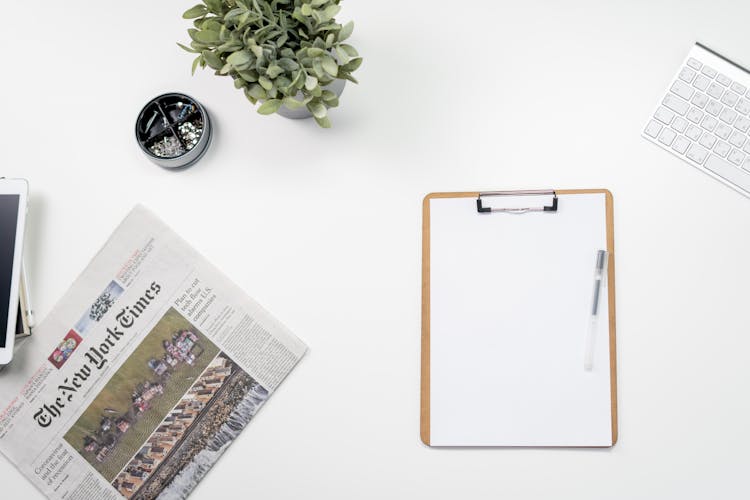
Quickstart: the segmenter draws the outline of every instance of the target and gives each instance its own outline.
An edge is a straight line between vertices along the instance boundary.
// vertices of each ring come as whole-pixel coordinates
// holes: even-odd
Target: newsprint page
[[[36,331],[17,351],[13,362],[0,373],[0,451],[50,499],[179,499],[188,495],[303,356],[307,347],[145,208],[136,206]]]

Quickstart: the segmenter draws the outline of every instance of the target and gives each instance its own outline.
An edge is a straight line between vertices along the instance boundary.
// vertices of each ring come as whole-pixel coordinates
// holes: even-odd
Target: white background
[[[640,131],[693,42],[697,40],[749,65],[748,29],[750,4],[742,1],[517,2],[345,1],[339,19],[357,22],[352,41],[365,57],[357,86],[347,84],[331,130],[319,130],[314,123],[259,116],[229,81],[204,72],[190,77],[191,57],[174,44],[188,39],[181,13],[194,1],[56,2],[8,2],[3,11],[0,152],[2,175],[28,177],[31,188],[27,256],[36,311],[43,318],[134,203],[146,204],[311,346],[310,353],[196,491],[193,498],[333,499],[428,498],[745,498],[750,434],[750,302],[750,201],[639,137]],[[620,441],[612,450],[429,449],[419,442],[420,249],[421,197],[430,191],[559,187],[563,188],[608,187],[615,195]],[[205,159],[189,170],[174,173],[151,165],[135,144],[133,128],[137,112],[150,97],[172,90],[190,93],[210,109],[216,137]],[[8,496],[30,498],[40,495],[10,464],[0,459],[0,483]]]

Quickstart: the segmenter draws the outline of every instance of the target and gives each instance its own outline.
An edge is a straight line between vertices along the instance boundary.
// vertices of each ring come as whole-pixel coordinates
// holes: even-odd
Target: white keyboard
[[[695,44],[642,132],[643,137],[674,154],[741,193],[750,198],[750,72],[699,44]]]

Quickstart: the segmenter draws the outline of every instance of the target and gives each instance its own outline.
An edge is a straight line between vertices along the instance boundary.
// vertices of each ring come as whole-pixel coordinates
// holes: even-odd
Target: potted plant
[[[340,10],[340,0],[204,0],[182,14],[185,19],[193,19],[194,28],[187,29],[191,40],[189,47],[178,43],[186,51],[198,54],[193,62],[192,71],[210,66],[217,74],[232,77],[236,88],[243,90],[247,98],[254,104],[262,102],[257,111],[261,114],[271,114],[275,112],[288,116],[293,112],[302,111],[305,116],[313,116],[321,127],[331,127],[327,109],[338,106],[339,96],[346,80],[357,83],[352,74],[363,61],[353,46],[343,43],[352,33],[353,21],[342,25],[336,22],[335,17]]]

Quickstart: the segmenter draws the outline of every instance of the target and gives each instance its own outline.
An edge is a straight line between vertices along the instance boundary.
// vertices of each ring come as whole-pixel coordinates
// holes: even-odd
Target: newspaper
[[[13,362],[0,373],[0,450],[49,499],[185,498],[304,355],[306,346],[146,209],[136,206],[53,310],[18,351]]]

